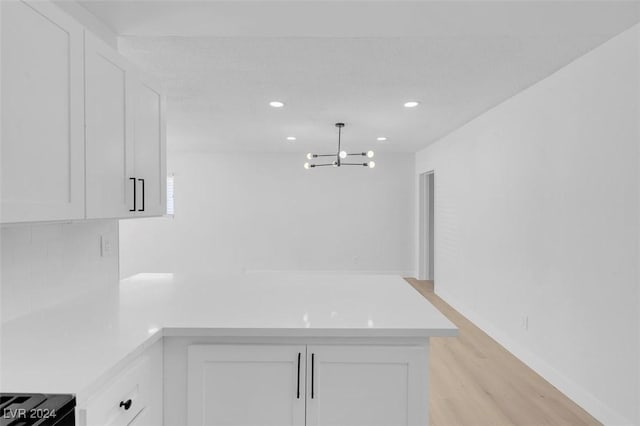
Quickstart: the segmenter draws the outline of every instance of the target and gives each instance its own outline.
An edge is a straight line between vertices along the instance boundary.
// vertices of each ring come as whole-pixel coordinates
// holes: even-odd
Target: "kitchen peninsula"
[[[281,425],[424,425],[428,424],[427,400],[429,338],[457,335],[457,328],[403,280],[396,276],[310,273],[248,273],[236,275],[139,274],[121,281],[118,287],[80,297],[61,305],[2,324],[0,383],[1,392],[75,393],[78,425]]]

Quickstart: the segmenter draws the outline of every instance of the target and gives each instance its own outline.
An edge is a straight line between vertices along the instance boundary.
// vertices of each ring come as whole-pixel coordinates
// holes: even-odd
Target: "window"
[[[166,215],[172,217],[174,216],[174,176],[175,175],[171,174],[167,176],[167,183],[166,188],[167,192],[166,197],[167,202],[166,203]]]

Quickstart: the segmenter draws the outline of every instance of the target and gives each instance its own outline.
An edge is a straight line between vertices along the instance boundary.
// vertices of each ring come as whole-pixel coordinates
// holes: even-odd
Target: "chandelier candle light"
[[[342,160],[347,158],[347,156],[364,156],[370,158],[374,158],[374,152],[372,151],[357,153],[348,153],[345,151],[341,150],[341,131],[345,124],[343,123],[336,123],[335,125],[338,129],[338,148],[336,154],[313,154],[311,153],[307,154],[307,159],[311,160],[320,157],[334,157],[337,159],[331,163],[317,164],[311,164],[308,162],[304,162],[304,168],[307,169],[318,167],[327,166],[339,167],[344,166],[363,166],[371,168],[375,167],[375,161],[370,161],[362,163],[351,163],[343,162]]]

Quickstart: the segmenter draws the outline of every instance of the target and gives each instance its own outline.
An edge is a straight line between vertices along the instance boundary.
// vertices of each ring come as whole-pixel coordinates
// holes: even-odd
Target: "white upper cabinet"
[[[138,184],[134,176],[134,163],[133,114],[130,110],[133,100],[132,67],[117,52],[88,32],[85,35],[85,61],[86,141],[86,215],[88,219],[125,217],[134,211],[134,186]]]
[[[84,218],[84,174],[83,31],[79,24],[50,2],[1,2],[1,78],[2,128],[1,163],[2,196],[1,223],[80,219]]]
[[[166,176],[164,108],[165,101],[159,84],[146,77],[141,77],[128,62],[115,51],[90,33],[85,34],[86,158],[86,192],[87,218],[120,218],[163,215],[166,209]]]
[[[136,204],[137,214],[143,216],[156,216],[163,215],[166,211],[166,160],[165,111],[165,100],[159,84],[143,77],[134,79],[133,88],[134,140],[135,162],[134,172],[138,187],[136,193],[137,197]]]
[[[2,32],[2,152],[2,193],[1,222],[6,223],[130,217],[164,215],[166,205],[165,100],[159,85],[143,77],[116,51],[90,33],[55,5],[47,1],[0,1]]]

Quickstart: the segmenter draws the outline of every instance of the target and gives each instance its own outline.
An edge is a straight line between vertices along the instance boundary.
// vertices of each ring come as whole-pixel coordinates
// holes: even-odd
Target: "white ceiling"
[[[546,2],[316,1],[219,1],[199,2],[183,1],[85,1],[80,3],[121,37],[120,51],[144,69],[158,76],[168,88],[168,142],[170,150],[207,148],[237,151],[332,151],[336,142],[335,121],[346,121],[343,142],[348,149],[374,149],[382,151],[416,151],[539,80],[639,21],[640,9],[637,2]],[[421,106],[410,111],[402,107],[404,100],[419,99]],[[283,100],[287,107],[277,110],[268,106],[269,100]],[[388,136],[388,142],[376,142],[376,136]],[[284,140],[290,134],[299,138],[294,143]]]

